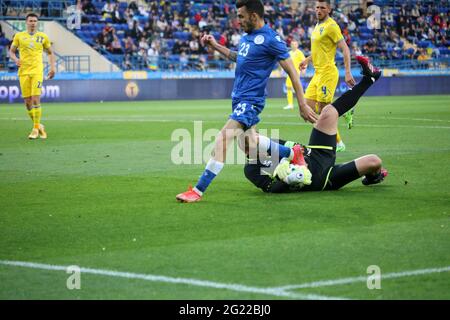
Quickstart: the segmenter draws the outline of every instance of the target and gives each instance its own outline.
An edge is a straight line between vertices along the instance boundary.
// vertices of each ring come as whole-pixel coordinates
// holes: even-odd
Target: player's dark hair
[[[27,13],[26,19],[27,21],[29,17],[34,17],[38,19],[39,19],[38,15],[34,13],[29,13],[28,15]]]
[[[331,0],[316,0],[319,2],[324,2],[326,3],[331,7]],[[334,10],[332,9],[331,9],[330,16],[333,14]]]
[[[256,13],[259,17],[263,18],[264,16],[264,6],[261,0],[237,0],[236,3],[236,8],[240,8],[245,6],[248,12],[251,13]]]

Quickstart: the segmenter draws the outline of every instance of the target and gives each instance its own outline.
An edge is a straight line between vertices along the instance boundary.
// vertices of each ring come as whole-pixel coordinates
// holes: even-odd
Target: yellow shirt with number
[[[48,37],[45,33],[41,32],[36,32],[31,35],[27,31],[23,31],[15,34],[12,45],[16,47],[19,51],[21,65],[18,72],[19,76],[23,75],[42,74],[43,72],[43,50],[50,48],[51,44]]]
[[[336,53],[337,45],[340,41],[344,39],[339,26],[331,17],[322,23],[318,23],[315,27],[311,37],[311,50],[312,60],[314,67],[317,71],[325,71],[327,68],[335,66],[335,57]]]

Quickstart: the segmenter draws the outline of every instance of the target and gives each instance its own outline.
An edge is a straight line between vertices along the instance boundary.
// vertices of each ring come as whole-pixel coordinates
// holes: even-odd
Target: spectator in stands
[[[151,48],[160,56],[184,53],[198,55],[208,52],[204,46],[197,49],[200,32],[213,32],[220,35],[219,41],[236,50],[239,43],[241,32],[234,1],[217,2],[209,1],[146,1],[148,5],[143,2],[131,1],[123,13],[114,0],[108,0],[102,10],[102,14],[108,13],[111,5],[113,9],[111,17],[113,23],[125,22],[129,25],[125,35],[131,37],[131,43],[128,39],[123,43],[122,50],[137,57],[139,53],[141,38],[145,37],[148,47],[146,51],[148,57]],[[421,52],[416,52],[417,47],[429,46],[427,55],[435,57],[440,55],[439,47],[449,47],[450,31],[448,27],[449,12],[443,12],[439,9],[445,6],[445,1],[431,5],[405,5],[393,7],[385,6],[382,17],[382,29],[366,31],[367,22],[362,7],[342,7],[336,9],[336,20],[340,25],[347,43],[352,41],[353,50],[365,54],[376,54],[381,59],[418,58]],[[302,1],[300,5],[295,2],[276,0],[263,0],[266,8],[267,20],[271,27],[283,34],[288,43],[294,38],[302,41],[302,49],[310,47],[309,39],[315,24],[314,1]],[[97,36],[95,48],[112,48],[112,43],[115,42],[114,32],[103,34],[103,32]],[[173,40],[175,31],[189,32],[189,41],[177,40],[172,49],[167,44],[167,39]],[[79,0],[85,13],[89,15],[97,13],[91,0]],[[201,62],[192,63],[188,65],[201,70]],[[145,27],[141,16],[146,16]],[[360,37],[362,32],[366,33],[364,37]],[[441,49],[442,53],[447,54],[446,50]],[[128,58],[132,64],[134,58]],[[373,2],[364,0],[366,4]],[[211,56],[211,60],[219,57]],[[198,10],[197,3],[202,8]],[[206,4],[207,10],[203,9]]]
[[[114,10],[114,4],[109,0],[108,0],[103,7],[101,12],[102,16],[103,21],[104,20],[108,19],[112,19],[112,17]]]
[[[241,36],[236,30],[233,33],[232,37],[231,35],[231,45],[234,47],[232,48],[237,48],[239,44],[241,37]]]
[[[134,39],[138,39],[141,34],[143,30],[141,26],[139,25],[138,21],[134,20],[133,19],[133,23],[132,28],[127,31],[127,35],[133,38]]]
[[[125,51],[125,53],[130,55],[137,51],[137,48],[133,40],[130,36],[128,36],[125,41],[124,45]]]
[[[417,3],[416,6],[415,4],[411,11],[411,16],[416,19],[420,17],[419,5],[418,7]]]
[[[109,24],[106,24],[105,28],[104,29],[104,42],[107,47],[113,42],[115,33],[115,29]]]
[[[384,17],[386,21],[389,24],[387,25],[392,25],[394,22],[394,16],[390,9],[388,8],[385,9]]]
[[[420,49],[419,52],[420,53],[417,58],[418,61],[425,61],[430,59],[430,57],[427,53],[425,49]]]
[[[362,51],[361,50],[355,41],[352,46],[352,51],[353,55],[357,56],[361,56],[362,55]]]
[[[131,1],[128,6],[127,8],[129,9],[132,15],[136,14],[138,11],[138,7],[135,1]]]
[[[114,36],[113,41],[111,44],[110,49],[109,51],[114,54],[122,54],[124,53],[120,39],[115,35]]]
[[[147,17],[146,18],[150,15],[149,14],[146,9],[141,3],[138,7],[138,15],[143,17]]]
[[[191,54],[199,54],[199,43],[197,39],[193,38],[189,43],[189,46],[190,50],[189,50]]]
[[[98,34],[94,42],[95,42],[94,47],[97,51],[103,50],[107,50],[111,44],[113,40],[113,35],[111,26],[107,25],[106,25],[104,29]]]
[[[112,22],[120,24],[125,22],[125,20],[121,13],[119,9],[119,6],[117,2],[116,4],[114,4],[112,15]]]
[[[172,53],[175,54],[180,54],[181,52],[181,46],[182,48],[181,41],[178,39],[176,39],[172,48]]]
[[[125,70],[131,70],[133,68],[133,64],[131,62],[131,56],[129,54],[125,54],[124,60],[122,65],[122,69]]]
[[[204,29],[208,27],[208,24],[206,20],[202,17],[201,18],[199,22],[198,21],[198,26],[200,30],[206,30]]]
[[[149,45],[145,37],[141,37],[140,40],[139,45],[139,49],[144,49],[146,52],[149,48]]]
[[[92,0],[83,0],[82,5],[82,10],[85,14],[90,15],[97,15],[98,13],[95,7],[92,3]]]
[[[223,46],[227,47],[228,43],[227,35],[228,35],[227,31],[225,31],[220,35],[218,43]]]
[[[148,58],[146,49],[140,48],[138,52],[137,59],[139,66],[140,64],[141,69],[143,69],[147,68],[147,64]]]
[[[179,58],[181,70],[185,70],[188,69],[189,60],[187,55],[186,52],[183,51],[180,55]]]
[[[164,32],[164,31],[168,25],[168,24],[164,16],[160,17],[159,18],[156,22],[156,31],[160,32]]]
[[[148,63],[151,65],[158,65],[158,60],[159,52],[155,49],[157,48],[150,47],[147,52],[148,59]]]

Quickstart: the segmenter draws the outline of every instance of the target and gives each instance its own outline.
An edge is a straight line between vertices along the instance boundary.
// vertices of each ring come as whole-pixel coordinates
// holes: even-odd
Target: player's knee
[[[228,129],[222,129],[216,137],[216,140],[227,141],[231,140],[235,137],[239,136],[240,134],[237,129],[232,129],[226,128]]]
[[[321,118],[325,120],[337,120],[339,116],[339,115],[336,109],[331,105],[326,105],[322,110],[320,117]]]
[[[33,106],[41,105],[40,104],[40,97],[38,96],[34,96],[31,98],[31,102]]]
[[[31,109],[33,105],[32,102],[31,98],[25,98],[24,100],[26,108],[29,110]]]

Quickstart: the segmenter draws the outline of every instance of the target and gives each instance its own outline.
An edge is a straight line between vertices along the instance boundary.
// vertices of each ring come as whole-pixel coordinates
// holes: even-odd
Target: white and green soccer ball
[[[311,177],[312,179],[312,174],[306,166],[301,166],[290,163],[288,159],[283,159],[280,163],[275,170],[274,175],[284,182],[290,185],[301,187],[305,185],[310,185],[312,182]]]

